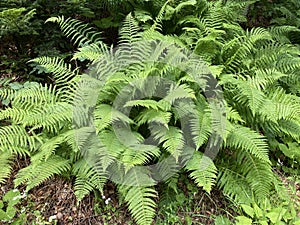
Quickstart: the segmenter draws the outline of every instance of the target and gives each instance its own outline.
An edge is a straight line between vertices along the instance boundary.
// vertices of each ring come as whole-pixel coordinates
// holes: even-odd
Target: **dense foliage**
[[[97,0],[86,0],[82,1],[72,0],[50,1],[40,0],[4,0],[0,2],[0,36],[1,40],[0,53],[0,71],[5,74],[11,74],[33,80],[40,78],[37,74],[30,76],[31,72],[27,62],[31,59],[38,56],[45,55],[51,56],[64,55],[66,58],[72,50],[72,46],[65,40],[60,32],[50,23],[45,24],[45,20],[52,16],[63,15],[67,17],[72,17],[79,18],[92,23],[96,26],[103,27],[103,23],[102,18],[108,24],[106,32],[112,37],[114,32],[111,26],[117,24],[105,17],[110,16],[110,11],[106,9],[109,5]],[[125,16],[121,10],[119,15],[115,15],[115,19],[120,22]],[[42,77],[40,81],[46,81]]]
[[[17,157],[30,157],[30,164],[17,174],[15,185],[25,184],[29,190],[56,174],[74,178],[74,187],[79,201],[93,190],[101,191],[110,177],[106,174],[117,167],[134,185],[117,184],[120,202],[125,201],[133,217],[138,224],[151,224],[159,201],[172,192],[177,193],[179,175],[188,175],[198,187],[208,192],[215,186],[245,211],[249,218],[237,217],[237,224],[245,224],[258,221],[262,224],[300,224],[293,205],[280,205],[289,198],[274,170],[278,162],[285,165],[287,171],[299,172],[300,154],[299,146],[300,134],[300,57],[300,50],[298,45],[299,21],[287,19],[299,16],[294,8],[279,1],[271,16],[276,15],[267,27],[249,27],[255,5],[269,6],[255,0],[245,1],[206,1],[202,0],[141,2],[124,0],[119,3],[109,1],[95,9],[106,9],[109,15],[115,8],[121,8],[118,18],[108,17],[100,20],[92,10],[93,1],[62,1],[59,12],[44,25],[41,19],[53,13],[42,13],[42,17],[37,20],[34,5],[41,6],[44,1],[37,1],[22,8],[5,8],[0,14],[0,26],[5,28],[0,33],[2,40],[12,40],[19,50],[24,49],[24,36],[44,35],[48,28],[54,35],[48,33],[41,41],[50,36],[53,41],[42,45],[48,49],[33,55],[46,54],[30,60],[34,72],[48,76],[50,83],[27,82],[23,84],[4,84],[0,91],[3,108],[0,113],[0,183],[10,176],[12,161]],[[226,113],[226,120],[219,153],[213,161],[203,153],[217,124],[212,112],[210,99],[197,85],[197,81],[187,73],[167,63],[147,62],[147,56],[157,60],[162,55],[171,60],[174,53],[167,50],[168,46],[182,46],[201,58],[222,88]],[[125,60],[131,56],[138,57],[139,63],[135,62],[108,77],[96,96],[92,121],[98,138],[102,141],[100,161],[92,165],[80,148],[94,142],[85,135],[79,138],[75,135],[87,127],[74,127],[74,105],[83,84],[90,85],[89,76],[84,72],[87,66],[96,65],[93,72],[103,78],[115,60]],[[134,167],[169,160],[171,164],[181,160],[184,167],[172,175],[160,173],[166,177],[161,190],[156,187],[155,177],[147,177],[147,185],[141,185],[149,171],[136,171]],[[161,100],[153,97],[138,99],[138,93],[147,93],[149,97],[160,88],[159,80],[148,80],[149,76],[172,80]],[[63,33],[74,46],[61,48],[63,55],[52,48],[63,39],[52,23],[57,23]],[[133,111],[127,116],[122,109],[116,109],[112,104],[123,91],[133,94],[130,99],[122,99],[123,107]],[[105,41],[106,28],[120,26],[117,40]],[[134,131],[122,130],[128,145],[124,144],[113,130],[117,123]],[[187,100],[198,107],[189,109],[181,116],[174,104],[185,104]],[[154,141],[157,145],[147,145],[144,141],[148,138],[149,126],[154,132]],[[138,45],[141,41],[145,43],[159,41],[167,45],[156,45],[155,51],[146,45]],[[191,128],[189,136],[181,131],[183,125],[182,116]],[[105,30],[104,34],[79,19],[85,19]],[[111,43],[117,44],[119,48],[116,52],[111,51]],[[281,14],[286,10],[291,14],[284,20]],[[270,210],[277,209],[263,216],[258,211]],[[199,164],[204,160],[209,164],[205,169]],[[191,152],[191,147],[193,151],[191,158],[186,161],[185,156]],[[284,213],[276,211],[280,207],[285,209]],[[31,40],[37,50],[38,44]],[[41,32],[42,27],[47,27],[46,31]],[[91,121],[80,121],[85,124]]]

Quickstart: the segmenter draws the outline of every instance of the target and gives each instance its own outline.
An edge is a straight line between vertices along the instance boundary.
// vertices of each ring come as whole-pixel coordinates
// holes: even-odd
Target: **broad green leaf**
[[[244,216],[238,216],[235,218],[239,221],[236,222],[236,225],[252,225],[252,220]]]
[[[270,219],[272,223],[276,223],[280,221],[281,221],[281,220],[283,216],[287,211],[287,209],[279,207],[277,208],[275,208],[271,210],[271,211],[266,214],[266,216]]]
[[[245,204],[241,204],[241,206],[243,210],[246,214],[252,218],[253,218],[254,214],[254,209],[251,207]]]

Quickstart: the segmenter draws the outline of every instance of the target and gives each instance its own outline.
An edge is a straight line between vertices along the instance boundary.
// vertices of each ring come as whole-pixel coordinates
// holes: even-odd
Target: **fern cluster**
[[[300,8],[298,0],[290,0],[284,1],[280,0],[272,1],[265,0],[257,1],[257,2],[249,7],[247,12],[248,16],[248,24],[251,26],[287,26],[285,25],[292,26],[298,28],[300,27],[299,10]],[[299,30],[292,31],[286,36],[294,43],[299,44]]]
[[[277,26],[269,28],[254,28],[245,30],[239,24],[241,13],[232,9],[245,8],[244,2],[240,4],[232,1],[222,7],[222,12],[217,13],[220,8],[216,6],[223,1],[213,2],[207,2],[200,10],[200,14],[181,18],[177,23],[181,30],[178,37],[184,42],[196,53],[202,56],[215,70],[215,74],[222,85],[229,112],[227,116],[230,122],[228,135],[224,145],[224,151],[220,153],[216,164],[220,172],[218,176],[218,185],[223,188],[225,192],[240,202],[246,202],[251,199],[251,188],[259,199],[263,200],[274,179],[269,159],[270,151],[278,151],[280,144],[291,142],[295,144],[299,143],[299,81],[298,77],[299,69],[299,48],[291,43],[288,37],[291,32],[299,32],[298,27],[286,26]],[[292,160],[297,160],[295,155]],[[291,156],[291,152],[285,154]]]
[[[1,88],[0,99],[10,99],[10,106],[0,112],[0,119],[9,124],[0,128],[0,183],[9,176],[12,160],[16,155],[30,156],[31,164],[19,172],[14,185],[26,184],[28,190],[54,175],[72,174],[75,179],[75,193],[79,200],[95,189],[101,192],[108,178],[116,182],[120,198],[124,199],[138,224],[151,224],[155,214],[156,200],[159,195],[155,187],[157,180],[165,180],[168,186],[176,186],[179,171],[177,162],[181,162],[183,167],[180,173],[187,173],[196,184],[209,193],[215,184],[237,203],[250,204],[253,200],[262,204],[269,196],[276,178],[272,170],[270,153],[280,150],[288,157],[299,161],[299,155],[295,149],[299,142],[300,128],[299,80],[297,75],[300,70],[299,49],[286,37],[290,32],[297,31],[297,27],[283,26],[245,30],[239,24],[244,18],[246,6],[256,1],[181,1],[177,4],[167,1],[155,19],[149,19],[149,13],[140,11],[128,15],[120,31],[119,48],[115,51],[104,43],[98,34],[78,20],[53,17],[47,21],[58,23],[62,31],[78,48],[72,60],[88,61],[93,66],[89,76],[60,58],[42,57],[32,60],[36,68],[54,76],[55,84],[51,85],[33,84],[17,91]],[[203,152],[211,144],[209,140],[217,123],[211,113],[213,109],[210,101],[192,77],[167,63],[147,62],[147,56],[160,57],[166,54],[168,61],[176,60],[175,53],[167,54],[165,45],[157,45],[154,51],[151,45],[140,45],[141,40],[150,43],[159,40],[170,45],[183,46],[202,58],[222,87],[226,110],[225,130],[218,157],[214,161]],[[191,131],[188,136],[180,129],[185,125],[180,118],[185,118]],[[147,168],[155,162],[158,166],[154,169],[158,177],[153,176]],[[96,152],[82,151],[87,145],[102,150]],[[151,97],[160,89],[168,92],[160,91],[161,99]],[[121,66],[122,70],[113,70],[117,60]],[[86,90],[93,91],[94,96],[84,96]],[[153,134],[151,144],[147,143],[150,130]],[[168,79],[170,83],[161,84],[161,78]],[[176,29],[165,29],[171,22]],[[132,63],[124,68],[122,61]],[[159,162],[168,161],[168,168]],[[142,24],[145,30],[141,31],[138,23]],[[137,98],[142,92],[146,98]],[[105,78],[103,83],[99,82],[100,78]],[[189,102],[197,107],[189,107]],[[115,175],[110,171],[119,171]],[[74,102],[76,113],[74,117]],[[186,111],[180,112],[183,107]]]

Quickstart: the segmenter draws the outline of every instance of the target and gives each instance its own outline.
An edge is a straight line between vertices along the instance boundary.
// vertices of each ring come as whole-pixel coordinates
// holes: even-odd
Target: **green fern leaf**
[[[266,142],[264,137],[258,134],[250,129],[249,128],[238,125],[234,125],[230,131],[230,132],[227,137],[226,142],[226,147],[237,149],[241,149],[250,153],[259,159],[263,160],[261,161],[269,162],[268,150],[268,146]]]
[[[144,182],[142,179],[145,179],[146,175],[142,169],[137,170],[132,170],[128,172],[128,175],[126,175],[126,183],[131,184],[131,186],[124,186],[126,185],[119,186],[119,192],[125,197],[125,201],[128,203],[128,207],[133,217],[139,225],[148,225],[152,224],[152,220],[155,215],[155,210],[156,204],[153,198],[157,198],[157,193],[153,187],[143,186]],[[150,183],[148,181],[145,183]]]
[[[185,167],[188,171],[192,171],[191,172],[189,176],[193,179],[194,179],[196,183],[199,187],[203,187],[204,191],[210,192],[215,182],[217,175],[217,169],[214,164],[212,160],[208,157],[197,151],[196,151]]]
[[[77,72],[71,68],[71,65],[64,62],[64,60],[57,57],[39,57],[29,61],[37,64],[39,65],[35,67],[42,68],[47,73],[51,73],[54,75],[55,83],[58,85],[65,85],[69,83],[76,74]]]
[[[251,204],[252,200],[252,192],[250,187],[245,177],[235,171],[231,169],[229,164],[227,165],[222,166],[224,167],[218,166],[219,171],[217,180],[218,180],[217,184],[219,188],[221,188],[226,195],[235,202],[245,204]]]
[[[131,119],[121,112],[115,109],[111,106],[106,104],[100,104],[96,106],[94,113],[94,124],[96,128],[97,132],[99,132],[111,125],[113,122],[120,121],[130,124],[132,124],[134,123]]]
[[[108,52],[108,49],[106,45],[102,42],[96,42],[82,47],[78,49],[78,53],[77,51],[73,56],[73,59],[78,59],[82,61],[84,60],[88,60],[92,62],[95,62],[100,59],[103,55],[104,54]]]
[[[65,159],[55,155],[50,156],[47,161],[40,162],[36,163],[32,163],[28,166],[24,168],[19,171],[15,180],[14,179],[15,186],[19,186],[21,184],[25,184],[27,185],[26,190],[29,190],[36,186],[37,186],[46,180],[55,175],[59,175],[70,170],[70,166],[69,161]]]
[[[258,159],[253,155],[248,152],[244,151],[238,151],[237,158],[237,160],[240,165],[240,171],[242,172],[250,186],[255,195],[256,198],[259,203],[264,203],[265,199],[269,197],[271,188],[272,188],[272,184],[274,179],[274,175],[272,171],[271,163]]]
[[[183,148],[184,148],[185,141],[181,130],[176,127],[170,126],[168,128],[162,127],[155,127],[153,131],[154,138],[160,142],[158,143],[161,143],[163,148],[168,152],[175,157],[176,161],[177,160],[181,153]]]
[[[12,125],[8,126],[0,127],[0,150],[4,152],[9,152],[12,154],[17,154],[22,156],[29,155],[30,155],[30,151],[34,151],[36,148],[37,144],[40,139],[35,135],[29,135],[26,131],[24,127],[16,125]]]
[[[75,43],[73,44],[77,44],[80,46],[84,46],[88,44],[95,43],[101,41],[101,39],[99,36],[99,32],[95,31],[94,29],[90,27],[86,24],[78,20],[69,18],[65,19],[63,15],[58,17],[52,17],[46,20],[46,22],[53,22],[58,23],[63,33],[68,37]]]
[[[156,123],[164,125],[167,129],[168,128],[168,124],[170,121],[172,115],[170,112],[166,112],[158,110],[152,109],[145,109],[147,110],[143,110],[136,119],[137,125],[140,126],[143,124],[155,122]]]
[[[99,190],[103,195],[103,188],[105,184],[107,179],[105,174],[104,174],[102,170],[98,169],[95,165],[89,165],[85,160],[81,159],[74,164],[73,167],[72,173],[76,176],[74,187],[75,191],[75,194],[79,202],[81,200],[92,191],[95,190]]]
[[[11,164],[12,164],[13,155],[9,153],[1,152],[0,155],[0,184],[6,183],[5,182],[7,178],[9,178],[12,168]]]

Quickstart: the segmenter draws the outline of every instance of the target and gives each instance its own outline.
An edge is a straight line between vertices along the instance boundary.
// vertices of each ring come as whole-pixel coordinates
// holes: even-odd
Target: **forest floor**
[[[135,224],[132,220],[129,212],[125,204],[119,205],[116,192],[116,188],[112,183],[108,183],[104,190],[104,196],[94,196],[98,193],[91,194],[78,203],[72,186],[72,181],[61,177],[55,177],[46,181],[37,187],[29,191],[27,195],[16,207],[25,210],[26,216],[26,224],[40,224],[77,225],[97,225],[114,224],[119,225]],[[218,191],[214,189],[210,195],[201,191],[194,194],[193,204],[198,206],[191,212],[180,210],[174,213],[183,220],[173,224],[187,224],[185,220],[187,214],[192,220],[192,224],[206,224],[204,225],[214,224],[214,218],[219,215],[223,215],[231,220],[238,213],[234,211],[234,206]],[[0,196],[3,196],[6,191],[14,189],[13,181],[18,171],[29,164],[28,160],[19,159],[14,163],[13,172],[5,184],[0,185]],[[280,176],[283,182],[292,194],[292,199],[300,210],[300,183],[291,183],[291,181],[282,175]],[[25,186],[17,187],[21,193],[25,191]],[[163,220],[157,212],[157,219]],[[106,205],[105,202],[109,197],[110,201]],[[20,216],[20,213],[15,216]],[[155,221],[153,224],[157,224]]]
[[[95,199],[95,194],[91,194],[83,199],[80,203],[77,203],[76,197],[72,185],[72,181],[61,177],[54,177],[44,182],[39,186],[34,188],[28,192],[26,197],[16,206],[19,212],[16,217],[20,216],[20,211],[25,210],[26,216],[26,220],[25,224],[46,224],[73,225],[96,225],[113,224],[120,225],[135,224],[132,220],[129,212],[125,204],[119,205],[116,192],[116,188],[112,183],[108,183],[104,190],[105,199],[102,199],[102,195]],[[222,215],[230,219],[237,215],[229,206],[229,202],[218,190],[213,190],[210,196],[204,192],[195,193],[193,201],[196,210],[189,212],[181,210],[174,212],[182,221],[175,222],[174,224],[186,224],[185,219],[187,215],[192,219],[192,224],[213,224],[214,218],[218,215]],[[19,160],[14,162],[13,172],[5,184],[0,185],[0,196],[2,196],[8,191],[14,189],[13,181],[18,171],[22,168],[29,164],[29,160]],[[17,188],[22,194],[25,190],[25,186],[21,186]],[[109,204],[105,204],[105,200],[110,198]],[[160,213],[157,213],[157,220],[160,216]],[[153,224],[157,224],[155,221]]]

